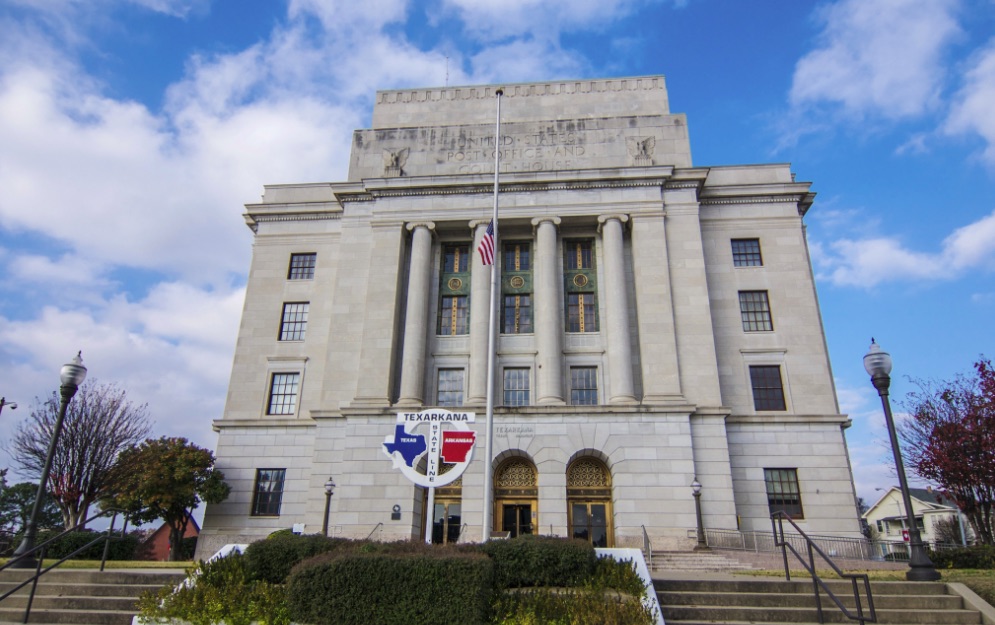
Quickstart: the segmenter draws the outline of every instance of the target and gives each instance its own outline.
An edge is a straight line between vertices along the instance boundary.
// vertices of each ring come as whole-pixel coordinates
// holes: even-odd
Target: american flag
[[[478,252],[480,253],[482,262],[486,266],[494,264],[494,225],[492,219],[487,228],[485,233],[478,246]]]

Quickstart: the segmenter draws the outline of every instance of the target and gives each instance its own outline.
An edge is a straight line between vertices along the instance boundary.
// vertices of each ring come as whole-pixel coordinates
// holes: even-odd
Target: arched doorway
[[[571,463],[567,470],[567,492],[569,520],[569,535],[574,538],[588,541],[595,547],[613,547],[613,536],[611,500],[611,475],[605,464],[596,458],[582,457]]]
[[[514,457],[506,460],[496,469],[494,483],[495,502],[494,529],[501,532],[507,532],[510,538],[525,534],[533,534],[537,525],[537,504],[538,500],[537,473],[535,466],[527,459],[520,457]]]

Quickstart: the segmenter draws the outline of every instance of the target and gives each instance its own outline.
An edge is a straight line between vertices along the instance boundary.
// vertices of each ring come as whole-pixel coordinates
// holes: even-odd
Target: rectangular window
[[[530,247],[528,242],[512,242],[504,245],[504,255],[502,267],[506,271],[513,271],[515,272],[531,270],[530,253]]]
[[[570,389],[572,405],[598,405],[597,367],[571,367],[570,372],[571,384]]]
[[[522,295],[505,295],[503,300],[504,302],[502,310],[502,333],[509,334],[533,333],[531,297],[528,293]]]
[[[252,516],[279,516],[280,512],[286,469],[257,469],[251,512]]]
[[[567,332],[591,332],[596,331],[595,314],[594,308],[595,296],[593,293],[570,293],[567,297]]]
[[[267,415],[295,415],[299,381],[299,373],[274,373],[272,378]]]
[[[598,332],[597,307],[597,276],[594,264],[594,243],[590,238],[581,240],[564,240],[564,273],[565,311],[566,315],[565,326],[567,332]]]
[[[468,333],[468,296],[441,296],[438,334],[443,335],[462,335]]]
[[[739,298],[742,324],[744,332],[773,331],[772,320],[767,291],[739,291]]]
[[[503,245],[501,292],[502,292],[501,321],[501,332],[505,334],[524,334],[533,332],[533,316],[531,295],[532,289],[531,247],[529,242],[510,242]]]
[[[786,410],[785,399],[779,365],[757,365],[749,367],[755,409],[759,411],[781,411]]]
[[[437,398],[437,406],[463,406],[464,369],[438,369]]]
[[[284,303],[283,312],[280,329],[280,341],[304,341],[309,308],[309,302],[293,302],[291,303]]]
[[[800,519],[804,518],[800,494],[799,483],[796,469],[765,469],[764,474],[769,510],[771,514],[781,511],[787,514],[793,519]]]
[[[565,269],[570,270],[590,269],[593,268],[593,241],[589,239],[584,240],[573,240],[564,242],[564,263]]]
[[[734,266],[738,267],[751,266],[763,266],[759,239],[754,238],[752,239],[731,239]]]
[[[313,279],[316,262],[316,253],[304,253],[300,254],[291,254],[288,276],[288,280],[294,280]]]
[[[469,244],[458,244],[444,246],[443,273],[467,273],[470,269],[471,257],[469,253]]]
[[[527,368],[504,368],[504,406],[526,406],[530,405],[530,370]]]

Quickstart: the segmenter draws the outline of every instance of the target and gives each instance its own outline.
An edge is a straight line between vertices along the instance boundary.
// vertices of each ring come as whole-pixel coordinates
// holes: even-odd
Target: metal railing
[[[726,530],[705,528],[707,545],[713,548],[759,552],[773,552],[778,551],[774,532]],[[814,535],[807,537],[829,555],[836,558],[868,560],[880,559],[872,543],[865,538]],[[804,548],[806,539],[792,534],[785,534],[784,539],[789,541],[797,548]]]
[[[0,603],[30,583],[31,587],[22,623],[28,623],[33,602],[37,589],[38,580],[44,575],[89,548],[103,541],[104,545],[100,568],[100,573],[104,571],[111,541],[118,538],[114,533],[114,525],[120,510],[106,510],[94,515],[83,521],[76,527],[65,531],[44,541],[24,553],[10,559],[7,563],[0,567],[0,571],[12,568],[14,564],[24,561],[35,560],[35,570],[33,575],[15,586],[0,596]],[[43,568],[45,553],[51,544],[67,535],[78,531],[91,521],[111,515],[111,523],[108,529],[98,534],[94,539],[48,566]],[[121,537],[125,536],[127,529],[127,521],[126,517],[121,530]]]
[[[825,623],[820,590],[826,593],[847,618],[858,621],[862,625],[868,622],[877,623],[868,574],[860,574],[844,573],[819,546],[814,543],[794,522],[785,512],[776,512],[771,515],[772,528],[776,546],[781,548],[787,581],[791,580],[787,551],[790,550],[811,576],[819,623]],[[850,580],[854,599],[856,613],[848,609],[818,574],[815,563],[816,553],[842,578]],[[785,535],[783,526],[785,520],[793,527],[798,536],[804,539],[807,559],[795,548],[795,536]],[[862,580],[870,614],[869,616],[864,614],[858,580]]]
[[[653,567],[652,558],[653,557],[652,550],[652,545],[647,531],[645,525],[641,525],[643,537],[643,550],[646,555],[646,559],[648,567],[651,571]]]
[[[384,526],[383,522],[379,522],[367,536],[365,540],[369,540],[375,534],[379,528],[380,531],[380,535],[377,539],[382,541],[382,535]]]

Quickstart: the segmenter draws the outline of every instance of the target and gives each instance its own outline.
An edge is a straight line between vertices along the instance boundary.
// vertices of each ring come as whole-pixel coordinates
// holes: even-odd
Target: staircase
[[[655,586],[667,625],[684,625],[762,623],[814,624],[819,623],[811,579],[787,581],[772,579],[694,581],[682,580],[655,580]],[[878,623],[912,625],[979,625],[983,622],[981,613],[967,607],[960,596],[948,593],[946,584],[939,582],[872,582],[872,593]],[[841,612],[828,596],[823,594],[822,604],[825,623],[854,623]],[[850,582],[826,582],[850,610],[855,609]],[[866,599],[862,594],[861,601],[865,615],[870,615]]]
[[[55,570],[43,576],[39,581],[28,623],[115,625],[130,625],[137,610],[135,606],[139,596],[147,590],[157,590],[165,585],[176,585],[186,577],[182,570],[155,570],[113,571],[77,570]],[[0,623],[21,623],[28,600],[30,585],[0,602]],[[5,570],[0,573],[0,596],[33,574],[33,570]]]
[[[751,564],[742,562],[734,558],[717,551],[653,551],[652,556],[652,562],[651,571],[746,571],[755,569]]]

